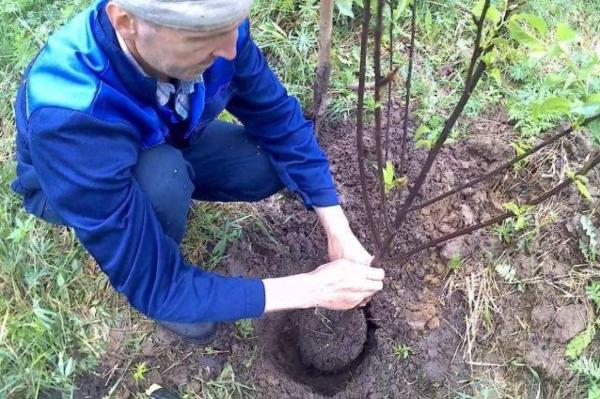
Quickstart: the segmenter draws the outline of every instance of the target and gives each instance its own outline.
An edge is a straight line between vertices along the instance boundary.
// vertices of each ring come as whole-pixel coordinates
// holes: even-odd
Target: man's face
[[[137,19],[133,19],[136,26],[136,34],[132,39],[135,50],[143,61],[144,67],[161,78],[173,78],[181,80],[196,80],[205,70],[209,68],[217,57],[222,57],[228,60],[233,60],[236,55],[236,45],[238,37],[238,27],[242,23],[242,19],[223,29],[207,32],[201,32],[182,30],[159,26]]]

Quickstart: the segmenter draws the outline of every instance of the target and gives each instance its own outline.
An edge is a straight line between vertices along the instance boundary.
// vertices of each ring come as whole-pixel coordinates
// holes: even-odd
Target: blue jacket
[[[106,0],[95,3],[54,34],[26,70],[15,104],[17,128],[17,177],[11,188],[24,197],[26,211],[39,216],[43,210],[33,198],[43,193],[48,203],[75,232],[82,243],[107,275],[115,289],[125,295],[133,306],[149,317],[159,320],[182,322],[220,321],[260,316],[264,311],[264,287],[260,279],[224,277],[186,263],[177,244],[164,234],[150,203],[132,176],[131,168],[137,163],[139,152],[170,140],[170,125],[159,117],[159,106],[156,100],[157,80],[142,76],[123,54],[105,11]],[[248,21],[240,26],[236,60],[219,59],[203,74],[204,82],[197,85],[190,99],[190,122],[184,136],[186,142],[192,142],[201,134],[206,125],[226,109],[244,124],[248,134],[254,137],[271,155],[279,175],[286,186],[301,197],[307,207],[334,205],[338,203],[327,160],[314,138],[311,123],[304,119],[298,101],[287,93],[267,65],[264,57],[250,37]]]

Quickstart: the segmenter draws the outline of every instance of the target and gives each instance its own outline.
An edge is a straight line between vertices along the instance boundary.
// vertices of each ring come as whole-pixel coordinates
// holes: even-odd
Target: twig
[[[386,162],[389,158],[389,135],[391,127],[391,118],[392,98],[391,94],[392,90],[392,80],[388,80],[387,85],[386,123],[385,144],[384,143],[385,150],[385,156]],[[393,70],[394,54],[394,48],[393,33],[394,23],[392,22],[389,25],[389,50],[388,48],[389,56],[389,70],[392,71]],[[389,1],[388,3],[390,11],[390,19],[394,22],[394,6],[393,1]],[[384,214],[384,219],[387,220],[387,214]]]
[[[445,122],[443,130],[431,149],[425,162],[413,186],[409,191],[409,195],[405,201],[403,206],[397,213],[390,232],[389,230],[382,244],[382,250],[376,253],[374,262],[384,257],[395,235],[395,232],[405,219],[412,204],[416,198],[432,166],[434,161],[451,132],[470,96],[471,91],[467,87],[475,87],[468,81],[462,96],[449,119]],[[485,63],[480,63],[475,73],[473,81],[476,84],[479,80],[485,68]]]
[[[475,225],[469,226],[423,244],[422,244],[411,250],[401,254],[394,259],[398,261],[403,260],[424,250],[438,245],[449,240],[459,237],[498,223],[515,216],[512,212],[508,211]],[[567,178],[555,187],[532,199],[526,202],[525,205],[535,206],[541,203],[547,199],[559,193],[566,187],[573,183],[574,178]],[[574,176],[583,176],[600,163],[600,152],[595,152],[592,157]]]
[[[366,66],[369,26],[371,16],[370,7],[370,0],[363,0],[363,22],[361,36],[361,44],[359,74],[359,81],[357,105],[357,156],[362,198],[366,209],[367,223],[375,242],[376,250],[381,247],[381,238],[375,222],[373,211],[369,196],[366,177],[363,133],[364,121],[363,123],[366,71]]]
[[[472,75],[476,64],[482,50],[481,45],[481,40],[483,35],[483,31],[485,19],[490,5],[490,0],[485,0],[479,20],[477,22],[477,31],[472,55],[471,59],[466,76],[465,81],[468,82]]]
[[[389,72],[388,72],[386,76],[379,80],[378,84],[374,81],[365,83],[365,90],[373,90],[377,87],[381,87],[387,84],[395,82],[398,78],[399,67],[395,67]],[[358,91],[359,86],[358,82],[347,85],[348,89]]]
[[[411,11],[411,34],[409,54],[409,61],[407,75],[405,83],[405,105],[401,148],[400,173],[405,175],[406,171],[407,140],[408,134],[408,120],[410,104],[410,100],[412,76],[412,72],[414,60],[414,50],[416,31],[416,8],[417,0],[413,0]]]
[[[374,35],[374,40],[373,65],[376,85],[374,93],[375,108],[374,112],[375,120],[375,127],[374,131],[375,135],[376,157],[377,167],[377,181],[379,192],[380,211],[382,216],[383,223],[386,230],[388,227],[388,221],[386,207],[385,187],[383,177],[383,163],[382,126],[381,91],[382,85],[379,83],[381,79],[381,43],[383,31],[382,27],[383,21],[383,11],[385,0],[377,0],[376,19],[376,23]]]
[[[560,133],[550,137],[522,154],[513,158],[487,173],[471,180],[451,190],[441,194],[416,206],[411,207],[408,212],[416,211],[424,208],[448,197],[465,189],[473,186],[488,179],[497,174],[509,168],[529,156],[537,152],[543,148],[572,133],[576,128],[575,126],[571,126]],[[600,119],[600,113],[583,121],[578,127],[585,126],[594,121]]]
[[[390,246],[395,236],[395,232],[406,218],[408,211],[419,193],[432,166],[443,145],[448,138],[452,130],[463,111],[466,104],[470,98],[474,89],[481,78],[486,67],[486,63],[479,59],[477,66],[466,80],[464,90],[458,102],[450,116],[445,122],[442,131],[429,152],[428,156],[413,186],[409,189],[409,193],[402,207],[397,213],[393,223],[391,231],[387,232],[380,251],[376,251],[374,262],[375,264],[384,257]],[[474,54],[484,55],[493,48],[493,44],[488,45],[484,51],[477,50],[481,47],[481,39],[482,35],[479,31],[483,29],[483,24],[478,24],[478,31],[474,45]],[[480,21],[484,21],[489,7],[490,0],[485,0],[485,3],[480,17]],[[514,8],[509,7],[504,14],[503,21],[506,21],[510,13]],[[495,32],[498,34],[499,30]]]

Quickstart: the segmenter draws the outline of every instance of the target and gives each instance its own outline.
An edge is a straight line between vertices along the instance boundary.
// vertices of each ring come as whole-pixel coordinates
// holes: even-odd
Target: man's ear
[[[110,21],[114,29],[126,40],[131,40],[136,36],[137,32],[137,24],[136,24],[133,16],[128,12],[120,7],[116,4],[110,0],[106,7],[106,11]]]

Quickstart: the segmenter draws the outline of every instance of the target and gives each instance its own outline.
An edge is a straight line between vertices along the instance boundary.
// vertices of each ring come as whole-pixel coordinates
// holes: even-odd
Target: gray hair
[[[197,31],[212,31],[227,27],[246,16],[249,12],[252,0],[112,0],[115,4],[148,22],[177,29],[181,29]]]

